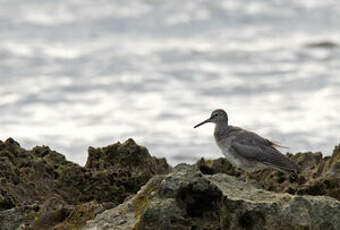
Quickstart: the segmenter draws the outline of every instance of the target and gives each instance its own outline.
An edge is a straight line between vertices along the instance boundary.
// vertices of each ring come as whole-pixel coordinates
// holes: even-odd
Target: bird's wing
[[[264,164],[270,165],[270,166],[287,171],[298,171],[298,166],[293,162],[276,149],[275,149],[270,141],[261,137],[255,133],[242,130],[234,138],[231,143],[231,148],[240,155],[245,158],[251,161],[258,161]]]
[[[283,148],[287,149],[290,148],[279,143],[278,142],[263,138],[257,134],[253,132],[251,132],[235,126],[229,126],[229,134],[240,136],[252,136],[253,140],[254,140],[257,142],[259,142],[268,146],[271,146],[275,148]]]

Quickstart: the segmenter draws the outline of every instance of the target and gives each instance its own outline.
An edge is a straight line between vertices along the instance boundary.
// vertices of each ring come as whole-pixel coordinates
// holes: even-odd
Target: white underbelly
[[[223,154],[226,158],[233,166],[237,167],[241,167],[241,161],[231,153],[227,151],[222,151]]]
[[[243,160],[237,157],[237,153],[233,153],[230,151],[223,151],[222,153],[231,164],[235,167],[237,167],[249,172],[253,172],[261,169],[269,167],[259,162],[253,162],[255,161],[248,162],[250,161]]]

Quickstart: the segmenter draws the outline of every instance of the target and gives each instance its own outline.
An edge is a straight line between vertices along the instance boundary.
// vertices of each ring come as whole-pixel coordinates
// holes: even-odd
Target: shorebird
[[[228,161],[236,167],[243,169],[246,173],[246,183],[249,182],[250,173],[263,168],[274,168],[281,171],[298,173],[299,167],[292,161],[275,148],[284,147],[274,142],[262,137],[255,133],[238,127],[232,126],[228,124],[228,115],[223,109],[217,109],[212,112],[210,118],[209,118],[193,127],[196,128],[206,123],[210,122],[215,123],[214,137],[218,146]]]

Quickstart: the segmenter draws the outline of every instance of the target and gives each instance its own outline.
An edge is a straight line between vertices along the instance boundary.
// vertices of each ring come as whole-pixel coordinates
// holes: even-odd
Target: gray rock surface
[[[170,174],[154,177],[134,196],[122,204],[114,208],[97,215],[95,219],[88,222],[81,230],[127,230],[131,229],[162,230],[196,230],[243,229],[340,229],[340,201],[326,196],[292,195],[285,193],[276,193],[257,188],[253,185],[245,183],[239,179],[225,174],[203,175],[196,166],[191,166],[184,164],[179,164]]]

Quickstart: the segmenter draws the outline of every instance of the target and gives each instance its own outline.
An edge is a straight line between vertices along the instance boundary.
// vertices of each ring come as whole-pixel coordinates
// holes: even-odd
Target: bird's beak
[[[200,123],[193,127],[196,128],[206,123],[211,122],[211,118],[208,119]]]

